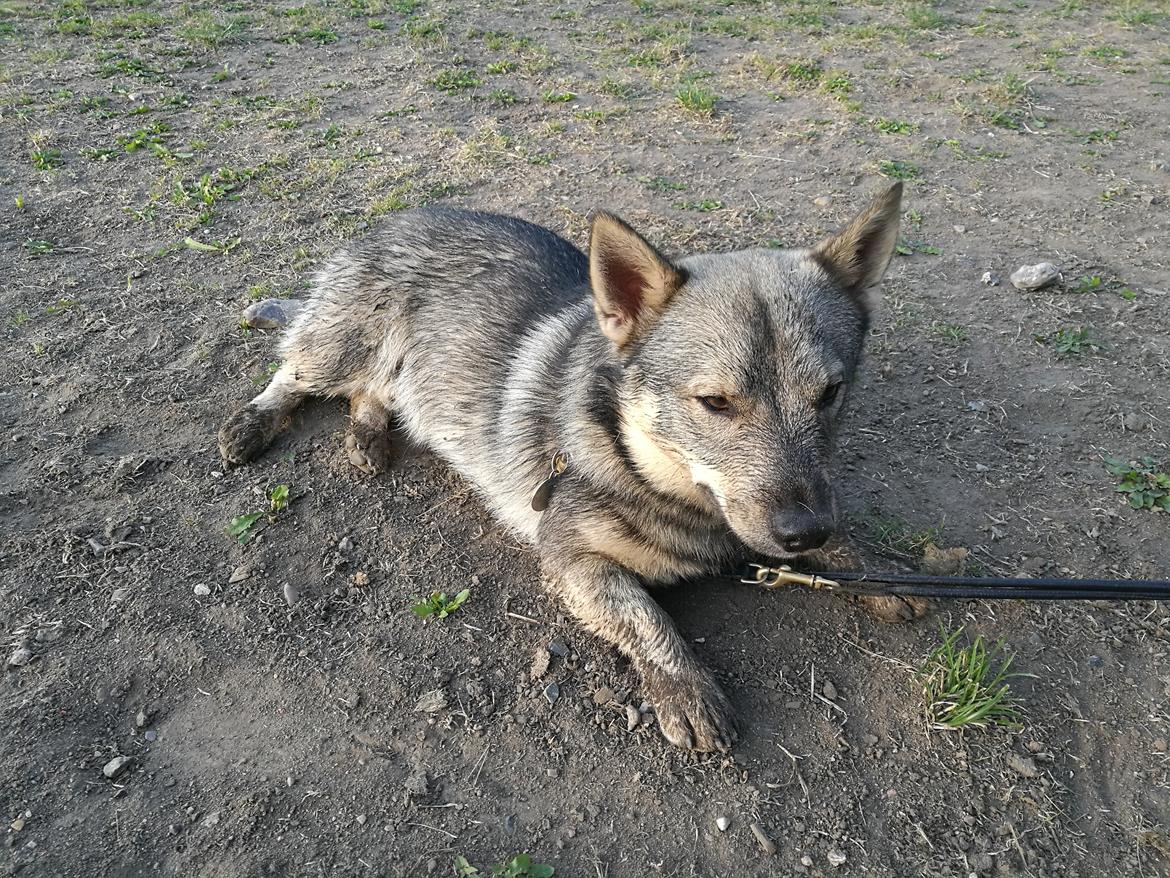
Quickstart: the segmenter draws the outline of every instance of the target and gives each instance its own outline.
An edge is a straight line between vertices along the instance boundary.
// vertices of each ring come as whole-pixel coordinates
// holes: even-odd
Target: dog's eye
[[[843,386],[843,382],[837,382],[827,387],[823,392],[818,402],[819,409],[826,409],[832,406],[837,399]]]
[[[728,414],[732,413],[732,407],[730,402],[726,397],[719,395],[703,396],[698,397],[699,401],[708,411],[719,414]]]

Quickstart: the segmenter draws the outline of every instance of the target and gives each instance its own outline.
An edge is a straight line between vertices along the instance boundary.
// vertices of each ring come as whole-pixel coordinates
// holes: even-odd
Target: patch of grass
[[[721,209],[725,206],[722,201],[711,199],[703,199],[695,201],[679,201],[674,204],[675,209],[692,210],[702,212],[709,212]]]
[[[39,170],[46,171],[59,166],[61,162],[61,153],[59,149],[48,147],[41,147],[30,150],[30,158],[34,167]]]
[[[488,98],[491,102],[501,106],[508,106],[517,103],[519,99],[513,91],[506,89],[495,89],[489,93]]]
[[[37,257],[51,254],[54,250],[54,245],[50,241],[42,239],[34,239],[30,238],[25,240],[25,248],[32,257]]]
[[[448,69],[439,72],[430,80],[430,84],[446,94],[453,95],[461,91],[473,88],[479,85],[480,81],[472,71],[465,69]]]
[[[908,25],[912,28],[918,30],[937,30],[943,27],[945,23],[943,16],[932,6],[924,4],[912,4],[905,9],[905,14]]]
[[[1144,456],[1140,461],[1127,461],[1113,457],[1106,457],[1104,461],[1107,470],[1121,480],[1115,490],[1128,496],[1131,508],[1170,512],[1170,476],[1156,460],[1149,456]]]
[[[8,320],[8,323],[11,328],[18,328],[31,319],[31,315],[27,311],[21,310],[16,310]]]
[[[570,91],[558,91],[554,89],[543,93],[542,98],[545,103],[565,103],[570,102],[576,98],[576,94]]]
[[[964,343],[969,340],[969,332],[966,327],[956,324],[942,323],[932,325],[932,331],[934,335],[943,341],[956,345]]]
[[[911,134],[916,133],[919,129],[918,124],[903,121],[883,118],[874,119],[871,123],[875,129],[881,133],[892,134]]]
[[[912,180],[921,176],[921,169],[912,162],[900,160],[883,160],[878,163],[878,172],[888,178],[902,180]]]
[[[1107,62],[1115,62],[1126,57],[1131,53],[1127,50],[1110,44],[1104,44],[1087,48],[1081,53],[1088,57]]]
[[[46,306],[45,311],[46,315],[53,316],[70,311],[77,305],[77,301],[61,298],[56,301]]]
[[[936,526],[917,528],[904,521],[894,518],[876,517],[872,519],[871,526],[876,542],[898,553],[910,556],[921,556],[928,544],[942,544],[942,529]]]
[[[1105,286],[1105,280],[1100,276],[1094,275],[1092,276],[1083,276],[1079,278],[1076,285],[1071,290],[1071,292],[1080,293],[1085,293],[1098,292],[1103,290]]]
[[[640,178],[640,181],[650,190],[661,193],[666,193],[687,190],[687,185],[673,181],[661,176],[657,176],[652,178]]]
[[[926,659],[918,671],[928,723],[932,729],[948,731],[993,726],[1020,728],[1021,713],[1010,690],[1012,656],[1004,658],[1003,643],[999,642],[989,648],[980,635],[969,645],[959,646],[965,628],[961,627],[948,634],[942,629],[943,641]]]
[[[1058,355],[1069,356],[1078,356],[1089,350],[1097,350],[1101,348],[1100,343],[1093,339],[1088,328],[1080,327],[1074,328],[1067,327],[1061,328],[1046,336],[1036,336],[1038,341],[1050,345]]]
[[[464,589],[449,599],[445,592],[437,591],[433,592],[427,597],[412,605],[410,610],[421,619],[426,619],[433,616],[442,619],[455,612],[466,601],[470,594],[470,589]]]
[[[202,11],[189,16],[176,30],[176,34],[182,39],[190,43],[206,49],[215,50],[227,44],[240,41],[252,25],[252,18],[247,15],[240,15],[225,17],[206,11]]]
[[[443,38],[444,26],[442,21],[430,18],[411,17],[401,26],[401,32],[410,39],[412,43],[420,44],[437,43]]]
[[[486,66],[485,70],[488,74],[497,75],[509,73],[517,69],[518,66],[516,62],[509,60],[504,60],[490,63]]]
[[[511,859],[491,868],[491,877],[496,878],[551,878],[556,873],[553,866],[545,864],[534,863],[530,855],[523,853],[515,856]],[[456,856],[453,864],[456,878],[482,878],[483,873],[462,856]]]
[[[676,98],[679,104],[686,110],[696,115],[705,116],[712,115],[716,102],[716,96],[714,92],[704,86],[692,83],[681,88],[676,92]]]
[[[908,256],[917,253],[927,255],[939,255],[941,251],[936,247],[920,240],[906,239],[900,239],[897,243],[895,248],[898,255]]]
[[[607,77],[602,80],[598,87],[598,91],[609,96],[621,99],[630,99],[636,95],[637,89],[631,84]]]

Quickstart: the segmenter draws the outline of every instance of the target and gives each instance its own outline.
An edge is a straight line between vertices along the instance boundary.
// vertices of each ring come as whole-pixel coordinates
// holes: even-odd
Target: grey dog
[[[220,451],[230,466],[259,455],[307,395],[350,399],[349,459],[369,472],[388,465],[392,419],[476,486],[497,517],[538,550],[544,579],[587,629],[617,646],[634,663],[666,739],[681,747],[726,751],[737,738],[732,708],[719,686],[645,588],[728,569],[752,554],[783,560],[820,551],[837,528],[837,510],[828,472],[834,436],[868,331],[874,289],[884,274],[897,243],[901,184],[888,188],[842,230],[808,249],[754,249],[669,259],[615,215],[599,211],[592,219],[588,256],[550,231],[516,218],[437,207],[404,211],[325,264],[316,277],[315,290],[282,339],[282,364],[265,390],[227,420],[219,434]]]

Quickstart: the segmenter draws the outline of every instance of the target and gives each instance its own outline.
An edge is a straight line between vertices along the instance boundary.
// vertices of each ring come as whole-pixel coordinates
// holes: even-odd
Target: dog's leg
[[[346,439],[346,446],[349,462],[363,472],[373,475],[388,468],[392,460],[392,447],[390,435],[391,413],[382,402],[369,393],[359,392],[350,396],[350,424]]]
[[[732,707],[710,672],[700,663],[676,629],[666,612],[655,602],[632,573],[598,556],[586,556],[564,565],[546,565],[546,572],[561,585],[557,590],[573,614],[579,618],[590,631],[612,643],[631,659],[640,675],[664,736],[676,746],[703,751],[727,751],[737,738]]]
[[[286,361],[274,375],[265,390],[227,419],[219,431],[218,442],[221,455],[227,466],[238,466],[251,460],[261,453],[281,430],[287,417],[303,400],[310,390],[298,377],[295,365]]]
[[[860,595],[855,599],[873,618],[886,623],[902,623],[915,620],[925,615],[930,605],[927,599],[913,596],[891,595]],[[847,540],[834,540],[823,548],[802,556],[801,566],[808,569],[827,571],[857,571],[863,569],[859,555]]]

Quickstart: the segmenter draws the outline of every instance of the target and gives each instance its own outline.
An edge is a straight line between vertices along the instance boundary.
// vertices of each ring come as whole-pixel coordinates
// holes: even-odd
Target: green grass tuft
[[[939,730],[954,730],[995,726],[1020,728],[1021,713],[1010,690],[1012,657],[1003,658],[1002,641],[989,648],[980,636],[967,646],[959,646],[965,628],[961,627],[949,634],[942,630],[943,641],[927,658],[917,673],[922,686],[927,720],[931,728]]]

